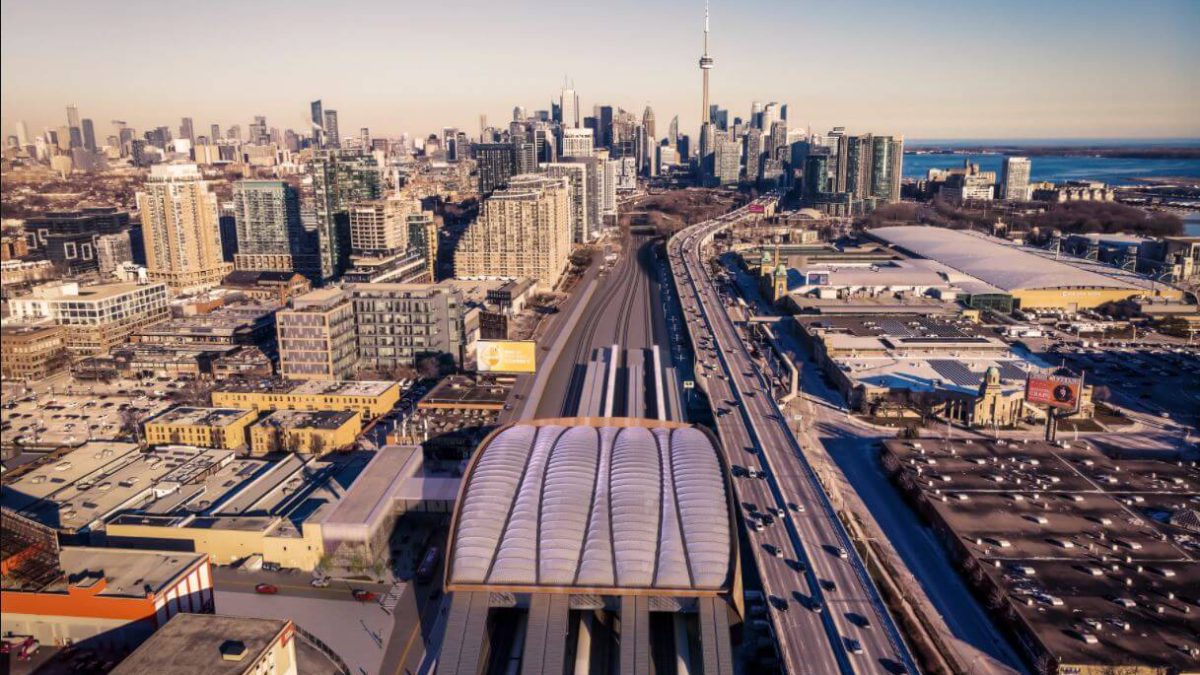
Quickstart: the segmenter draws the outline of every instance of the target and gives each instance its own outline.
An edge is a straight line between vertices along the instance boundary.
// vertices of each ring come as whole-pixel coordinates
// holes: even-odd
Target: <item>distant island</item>
[[[1200,159],[1200,146],[1192,145],[1169,146],[1158,144],[1138,145],[1134,143],[1118,145],[1060,145],[1004,144],[1000,143],[988,144],[926,144],[918,143],[905,148],[907,152],[918,154],[942,154],[951,155],[974,154],[993,154],[1038,157],[1056,156],[1061,157],[1101,157],[1127,159]]]

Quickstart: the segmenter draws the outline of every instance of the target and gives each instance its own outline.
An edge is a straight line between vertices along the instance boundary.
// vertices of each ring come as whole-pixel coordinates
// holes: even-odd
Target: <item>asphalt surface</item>
[[[792,673],[893,672],[916,670],[906,647],[831,506],[802,455],[750,353],[704,265],[701,249],[707,237],[746,215],[745,208],[680,232],[669,243],[670,260],[697,358],[697,381],[714,406],[719,434],[731,464],[766,471],[766,479],[735,477],[735,490],[748,523],[750,510],[778,509],[785,514],[760,532],[751,532],[755,561],[769,598],[770,612],[785,671]],[[824,607],[820,613],[811,609],[814,604]]]

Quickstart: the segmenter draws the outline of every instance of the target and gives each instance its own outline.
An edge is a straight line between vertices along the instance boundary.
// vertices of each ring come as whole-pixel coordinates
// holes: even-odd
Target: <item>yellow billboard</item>
[[[536,343],[532,341],[481,340],[477,342],[477,371],[482,372],[519,373],[533,373],[536,369]]]

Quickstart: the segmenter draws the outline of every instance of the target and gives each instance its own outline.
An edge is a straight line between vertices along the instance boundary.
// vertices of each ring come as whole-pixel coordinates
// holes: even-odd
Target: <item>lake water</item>
[[[1095,180],[1113,184],[1127,184],[1138,178],[1176,176],[1200,179],[1200,159],[1136,159],[1101,157],[1031,157],[1031,180],[1061,182],[1071,180]],[[995,171],[999,177],[1004,156],[996,154],[905,154],[903,172],[905,178],[918,179],[925,178],[930,169],[945,169],[961,167],[966,160],[978,164],[983,171]]]
[[[1193,213],[1183,217],[1184,223],[1184,231],[1187,236],[1200,236],[1200,213]]]

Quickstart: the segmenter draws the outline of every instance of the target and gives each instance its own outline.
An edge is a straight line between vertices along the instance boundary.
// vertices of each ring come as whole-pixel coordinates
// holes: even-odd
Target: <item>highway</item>
[[[757,532],[748,527],[755,559],[766,592],[784,670],[791,673],[916,672],[915,665],[879,595],[773,398],[738,328],[733,323],[704,262],[702,249],[715,233],[748,214],[746,208],[683,230],[669,241],[669,258],[696,356],[697,385],[710,397],[719,434],[731,465],[765,473],[765,478],[739,477],[734,482],[747,524],[754,522],[749,511],[775,513],[774,523]]]

